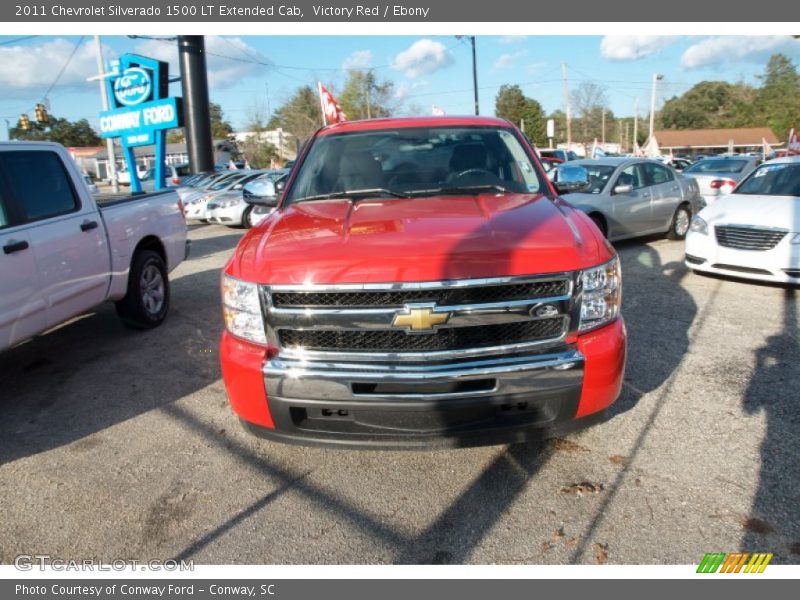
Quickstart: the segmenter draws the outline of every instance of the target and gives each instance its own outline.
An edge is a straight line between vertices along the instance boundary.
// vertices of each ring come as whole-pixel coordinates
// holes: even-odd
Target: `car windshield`
[[[747,163],[747,161],[743,160],[709,159],[698,161],[683,172],[686,173],[738,173],[742,171]]]
[[[800,163],[778,163],[776,164],[766,164],[761,166],[734,191],[737,194],[783,196],[791,196],[800,197]]]
[[[404,197],[457,193],[534,193],[547,188],[520,141],[510,129],[491,127],[449,127],[441,126],[372,131],[361,131],[320,136],[314,141],[287,196],[288,202],[339,197],[395,196]]]

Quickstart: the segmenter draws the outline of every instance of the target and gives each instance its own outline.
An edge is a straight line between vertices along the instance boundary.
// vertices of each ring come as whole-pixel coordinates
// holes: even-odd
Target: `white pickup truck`
[[[118,313],[125,323],[135,328],[151,328],[160,324],[168,313],[170,293],[168,275],[188,254],[187,229],[179,199],[174,191],[113,198],[98,204],[88,189],[80,171],[66,150],[59,144],[39,142],[0,143],[0,351],[40,333],[106,301],[115,301]]]

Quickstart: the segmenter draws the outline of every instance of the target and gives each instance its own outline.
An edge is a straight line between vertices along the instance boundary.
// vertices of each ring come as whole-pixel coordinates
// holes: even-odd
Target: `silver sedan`
[[[568,194],[565,198],[573,205],[586,213],[610,241],[665,232],[670,239],[683,239],[688,231],[692,216],[704,206],[697,183],[685,177],[658,161],[638,158],[603,158],[603,159],[571,161],[559,167],[558,171],[582,166],[588,173],[589,186],[579,192]]]

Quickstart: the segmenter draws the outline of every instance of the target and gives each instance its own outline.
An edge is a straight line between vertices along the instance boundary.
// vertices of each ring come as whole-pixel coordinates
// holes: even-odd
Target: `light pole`
[[[649,133],[649,138],[652,139],[654,135],[654,119],[655,115],[656,95],[656,91],[657,81],[662,80],[665,76],[662,74],[654,73],[652,81],[651,106],[650,110]]]
[[[473,85],[474,89],[474,102],[475,116],[479,115],[479,108],[478,87],[477,76],[476,53],[476,43],[475,36],[461,36],[459,35],[455,38],[461,40],[463,37],[467,37],[470,41],[471,45],[472,57]]]

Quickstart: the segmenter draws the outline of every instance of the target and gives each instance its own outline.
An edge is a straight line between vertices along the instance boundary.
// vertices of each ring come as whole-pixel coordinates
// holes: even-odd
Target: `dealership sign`
[[[132,146],[151,145],[155,143],[155,131],[180,127],[180,114],[178,98],[167,98],[146,103],[137,107],[101,113],[100,122],[101,137],[121,137],[124,144]]]
[[[112,107],[100,114],[100,135],[104,138],[120,138],[131,179],[131,191],[141,192],[141,184],[137,175],[137,167],[133,148],[155,144],[155,189],[164,188],[166,148],[166,130],[183,126],[182,98],[168,96],[169,79],[167,63],[146,57],[132,54],[125,54],[120,57],[119,62],[106,80],[106,87]]]
[[[133,106],[150,99],[152,90],[152,81],[150,76],[146,70],[138,67],[130,67],[123,72],[114,82],[114,95],[118,103],[127,106]]]

